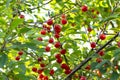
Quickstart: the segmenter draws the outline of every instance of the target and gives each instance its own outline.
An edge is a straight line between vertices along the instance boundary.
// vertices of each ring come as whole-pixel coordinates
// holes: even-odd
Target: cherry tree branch
[[[92,59],[93,55],[94,55],[104,48],[108,45],[118,37],[120,33],[119,32],[105,44],[101,47],[93,54],[89,57],[87,58],[83,61],[75,68],[74,68],[70,74],[65,78],[65,80],[69,80],[72,75],[77,71],[80,69],[82,69],[80,68],[86,64],[86,63]]]

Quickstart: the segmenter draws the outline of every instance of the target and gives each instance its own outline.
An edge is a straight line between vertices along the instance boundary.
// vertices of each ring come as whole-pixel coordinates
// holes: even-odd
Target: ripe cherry
[[[66,18],[66,16],[67,15],[63,14],[62,13],[61,18]]]
[[[60,55],[59,53],[55,55],[56,60],[57,59],[61,58],[61,53]]]
[[[59,24],[55,24],[54,29],[56,34],[57,32],[59,34],[61,31],[61,26]]]
[[[18,61],[20,60],[20,56],[18,56],[14,59]]]
[[[92,30],[91,26],[90,28],[89,26],[87,29],[88,32],[91,32]]]
[[[85,68],[86,70],[90,70],[91,68],[90,64],[89,66],[88,64]]]
[[[106,35],[104,34],[100,34],[99,38],[102,40],[104,40],[106,37]]]
[[[42,80],[48,80],[48,76],[44,76],[44,79]]]
[[[23,55],[23,51],[19,51],[18,53],[19,55]]]
[[[38,60],[38,62],[41,62],[42,61],[42,57],[39,57]]]
[[[67,20],[66,19],[62,19],[61,22],[62,26],[63,25],[67,24]]]
[[[97,53],[101,56],[105,55],[104,54],[104,51],[102,50],[101,50]]]
[[[35,67],[33,67],[32,70],[33,72],[37,72],[37,68]]]
[[[53,37],[52,39],[51,37],[49,40],[49,43],[53,43],[54,41]]]
[[[61,49],[60,53],[63,54],[67,53],[66,52],[66,49]]]
[[[88,7],[85,5],[81,7],[82,12],[84,12],[88,11]]]
[[[39,78],[42,79],[44,78],[44,75],[43,74],[39,74]]]
[[[91,42],[90,44],[91,48],[95,48],[96,47],[96,43],[95,42]]]
[[[85,76],[81,76],[80,79],[81,80],[87,80]]]
[[[40,69],[37,71],[39,75],[40,74],[44,71],[44,70],[45,69]]]
[[[117,44],[120,49],[120,41],[118,42],[117,43]]]
[[[70,74],[71,72],[71,70],[69,68],[67,71],[66,69],[64,73],[66,74]]]
[[[66,70],[70,69],[68,65],[66,63],[62,63],[61,66],[62,69],[66,69]]]
[[[42,68],[46,66],[44,65],[46,64],[42,63],[40,65]]]
[[[99,14],[99,11],[97,11],[96,14]]]
[[[42,37],[38,37],[37,40],[39,41],[43,41]]]
[[[57,38],[61,37],[60,36],[59,34],[55,33],[54,37]]]
[[[55,74],[54,73],[54,69],[51,69],[49,73],[51,75]]]
[[[101,58],[97,58],[96,61],[97,62],[99,63],[103,61],[102,60]]]
[[[41,34],[44,35],[46,35],[46,30],[42,29],[44,30],[41,30]]]
[[[53,20],[51,19],[50,18],[47,22],[48,25],[52,25],[53,24]]]
[[[96,10],[92,9],[91,12],[94,12]]]
[[[59,42],[57,42],[53,45],[57,48],[60,48],[61,47],[61,43]]]
[[[56,62],[57,60],[57,63],[60,63],[58,64],[62,63],[62,58],[57,58]]]
[[[46,46],[45,49],[46,52],[49,52],[50,51],[50,47],[48,46]]]
[[[25,16],[21,14],[20,17],[22,20]]]

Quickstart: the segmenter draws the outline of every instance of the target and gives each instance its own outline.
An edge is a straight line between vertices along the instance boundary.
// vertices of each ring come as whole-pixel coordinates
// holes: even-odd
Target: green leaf
[[[12,0],[7,0],[6,5],[7,8]]]
[[[6,75],[2,74],[0,74],[0,80],[8,80]]]
[[[120,53],[120,49],[116,49],[114,52],[114,56],[118,56]]]
[[[5,33],[1,32],[0,33],[0,38],[4,37],[5,35]]]
[[[109,51],[115,50],[117,47],[116,46],[113,46],[111,47],[106,48],[105,52],[106,50],[106,52]]]
[[[91,68],[93,71],[96,67],[98,63],[96,62],[92,62],[91,67]]]
[[[103,61],[96,66],[96,69],[98,69],[102,67],[107,61],[108,63],[108,60],[105,60]]]
[[[19,72],[19,74],[25,74],[26,72],[26,66],[22,63],[23,64],[19,63],[18,66],[19,67],[14,69],[15,72]]]
[[[19,33],[25,33],[29,31],[30,30],[32,29],[30,28],[25,27],[25,28],[20,29]]]
[[[119,76],[120,75],[116,72],[114,70],[110,79],[111,80],[118,80]]]
[[[13,30],[15,28],[20,24],[23,23],[24,19],[14,19],[11,23],[10,29],[11,28]]]
[[[113,15],[106,18],[101,21],[100,23],[108,21],[114,19],[118,18],[119,14],[117,15]]]
[[[3,53],[2,54],[1,56],[0,54],[0,68],[4,67],[4,66],[6,63],[8,59],[7,55]]]

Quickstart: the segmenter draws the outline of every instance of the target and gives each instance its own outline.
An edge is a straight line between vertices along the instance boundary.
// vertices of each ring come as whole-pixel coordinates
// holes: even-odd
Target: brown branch
[[[66,80],[70,80],[70,78],[74,73],[80,69],[81,69],[81,67],[85,65],[87,62],[91,60],[93,55],[94,55],[104,48],[108,45],[119,36],[119,32],[105,44],[101,47],[93,54],[89,57],[83,61],[74,69],[72,71],[65,79]]]

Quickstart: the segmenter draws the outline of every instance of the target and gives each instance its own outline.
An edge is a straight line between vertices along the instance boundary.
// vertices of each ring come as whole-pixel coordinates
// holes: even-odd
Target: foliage
[[[89,57],[93,58],[72,75],[72,80],[79,80],[81,76],[85,76],[89,80],[103,80],[111,79],[109,80],[119,80],[120,70],[120,42],[120,36],[113,39],[113,37],[116,33],[120,32],[120,0],[49,0],[4,0],[0,2],[0,11],[1,9],[0,16],[0,80],[37,80],[41,75],[36,72],[31,71],[35,66],[38,70],[43,68],[39,65],[43,63],[45,64],[44,71],[41,73],[45,76],[48,76],[49,80],[64,80],[68,75],[64,73],[64,69],[60,68],[62,63],[66,63],[70,68],[72,70],[78,66],[82,61]],[[113,41],[107,45],[104,49],[104,54],[102,57],[98,54],[93,55],[95,52],[111,39],[112,37]],[[54,38],[55,32],[54,25],[58,23],[61,27],[61,30],[59,34],[60,38]],[[66,49],[66,53],[62,52],[61,53],[62,62],[61,64],[57,63],[56,60],[55,55],[61,51],[62,49]],[[64,13],[67,21],[66,24],[61,23],[61,18]],[[98,36],[102,33],[105,34],[107,39],[101,40]],[[61,44],[60,48],[55,48],[54,46],[56,42],[60,42]],[[90,46],[91,41],[96,43],[96,47],[92,49]],[[54,20],[52,25],[47,25],[47,21],[50,19]],[[87,6],[88,10],[83,12],[81,8],[85,5]],[[44,29],[47,31],[45,35],[42,35],[40,31]],[[48,42],[49,38],[53,38],[55,42],[51,43]],[[97,58],[101,58],[102,62],[99,63],[95,61]],[[49,50],[46,53],[46,46],[50,46],[50,53]],[[90,70],[84,69],[87,65],[91,66]],[[18,55],[19,51],[23,51],[23,55]],[[16,60],[16,56],[20,56],[20,60]],[[46,25],[50,30],[42,27]],[[38,58],[42,58],[42,61],[38,62]],[[52,68],[56,72],[50,72]],[[40,37],[44,40],[39,39],[38,41],[38,37]],[[43,79],[38,79],[41,80]]]

